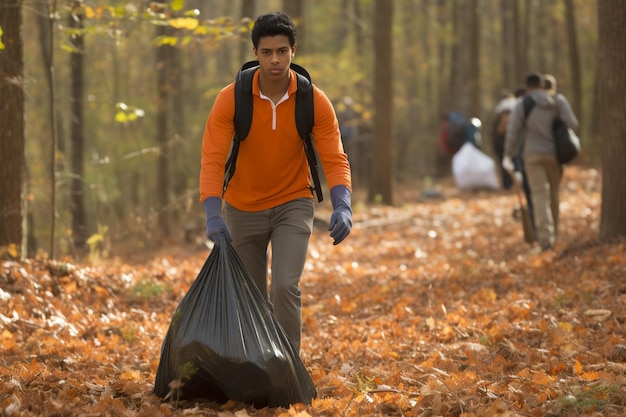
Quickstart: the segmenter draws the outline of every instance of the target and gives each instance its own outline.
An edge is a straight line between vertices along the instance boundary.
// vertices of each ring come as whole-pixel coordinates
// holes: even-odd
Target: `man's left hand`
[[[351,194],[347,187],[343,185],[337,185],[331,189],[330,193],[333,210],[330,220],[329,227],[330,235],[334,240],[332,245],[336,245],[342,242],[349,234],[351,230],[352,224]]]

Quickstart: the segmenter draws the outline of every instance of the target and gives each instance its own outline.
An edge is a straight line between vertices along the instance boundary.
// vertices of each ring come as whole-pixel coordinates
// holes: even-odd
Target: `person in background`
[[[220,91],[207,119],[203,139],[199,187],[200,199],[205,209],[207,236],[216,243],[222,238],[231,242],[263,295],[272,307],[276,318],[285,331],[296,352],[300,349],[302,323],[300,282],[305,264],[314,218],[314,202],[309,169],[302,141],[298,133],[294,116],[297,85],[296,73],[289,68],[296,51],[296,27],[288,15],[278,12],[262,14],[255,21],[251,36],[254,55],[259,62],[259,68],[254,75],[252,88],[254,116],[248,137],[241,144],[238,156],[236,172],[226,190],[223,190],[225,166],[234,132],[234,82]],[[312,132],[328,185],[333,210],[329,224],[330,237],[335,245],[341,243],[351,231],[352,223],[350,166],[342,145],[338,123],[333,106],[327,96],[314,85],[314,124]],[[271,285],[268,289],[268,265],[270,244],[272,249],[271,264]]]
[[[516,184],[520,184],[524,193],[527,208],[531,223],[533,234],[536,234],[533,207],[531,194],[524,164],[523,156],[524,132],[522,131],[513,152],[512,162],[514,167],[512,175]],[[515,89],[514,95],[516,100],[516,103],[522,99],[526,92],[526,88],[523,85]]]
[[[501,184],[502,188],[508,190],[513,186],[513,179],[511,175],[507,170],[503,169],[501,162],[504,155],[504,144],[506,133],[506,127],[508,123],[510,115],[516,101],[515,97],[511,91],[506,89],[501,92],[500,100],[494,110],[496,116],[493,127],[492,134],[492,145],[497,158],[501,175]]]
[[[553,96],[557,94],[557,85],[556,78],[551,74],[544,74],[544,83],[543,87],[548,93],[549,94]]]
[[[481,122],[479,118],[473,118],[469,119],[462,113],[456,111],[447,113],[442,116],[442,120],[438,142],[440,150],[446,155],[451,157],[455,155],[465,143],[470,143],[479,149],[482,147]]]
[[[556,158],[552,123],[555,117],[559,116],[569,128],[574,129],[578,128],[578,121],[564,95],[551,96],[543,87],[543,76],[538,73],[530,73],[526,79],[526,92],[525,97],[518,101],[513,110],[507,129],[505,141],[505,154],[502,165],[512,172],[514,168],[512,160],[517,142],[520,138],[520,133],[524,130],[523,156],[525,169],[531,194],[537,237],[541,250],[551,250],[555,245],[558,227],[559,205],[559,188],[562,169]],[[527,117],[524,110],[525,101],[530,99],[534,104]]]

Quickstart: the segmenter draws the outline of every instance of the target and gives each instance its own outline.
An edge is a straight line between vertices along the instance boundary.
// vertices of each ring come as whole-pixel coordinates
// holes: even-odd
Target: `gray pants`
[[[302,307],[301,292],[299,284],[308,254],[308,246],[312,231],[314,214],[314,199],[300,198],[283,204],[274,208],[257,212],[248,212],[239,210],[228,204],[225,205],[225,217],[233,238],[233,246],[266,300],[272,308],[276,319],[286,332],[297,353],[300,347],[302,321],[301,314]],[[269,253],[268,248],[271,241],[271,282],[268,295],[268,265]]]
[[[536,229],[537,238],[542,248],[546,248],[554,246],[558,229],[559,211],[559,191],[562,169],[554,155],[530,155],[524,157],[525,167],[531,193]]]

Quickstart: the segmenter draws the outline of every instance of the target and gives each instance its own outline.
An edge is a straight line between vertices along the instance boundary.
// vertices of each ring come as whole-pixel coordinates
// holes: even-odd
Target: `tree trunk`
[[[514,48],[513,41],[513,11],[510,0],[501,0],[501,11],[502,15],[501,19],[502,23],[501,33],[502,37],[502,58],[503,86],[512,90],[520,84],[520,80],[516,78],[518,76],[515,72]]]
[[[403,69],[404,88],[404,92],[408,117],[405,118],[405,122],[400,126],[397,145],[396,144],[397,156],[396,167],[399,179],[406,174],[407,178],[413,175],[407,171],[414,166],[421,153],[413,154],[411,151],[411,145],[417,138],[415,134],[416,130],[419,129],[420,122],[419,118],[420,112],[417,98],[421,96],[418,80],[419,82],[420,71],[416,70],[420,67],[420,62],[418,58],[418,50],[423,50],[425,46],[419,44],[418,28],[420,19],[417,7],[412,0],[405,0],[403,5],[402,24],[404,36],[403,43],[408,46],[404,49],[404,59],[406,63]]]
[[[283,0],[283,11],[291,17],[295,24],[297,29],[297,46],[298,44],[297,52],[300,54],[308,50],[307,44],[306,33],[306,28],[304,16],[304,6],[302,0]]]
[[[366,44],[367,35],[363,23],[363,14],[361,2],[363,0],[353,0],[354,4],[354,19],[352,22],[355,35],[354,40],[355,47],[355,51],[359,51],[363,49]],[[362,61],[366,61],[363,58]]]
[[[0,9],[0,26],[4,32],[1,39],[5,49],[0,51],[0,113],[0,171],[0,237],[0,256],[3,256],[4,249],[11,247],[14,256],[23,253],[23,223],[24,219],[23,200],[23,189],[25,174],[24,95],[24,80],[23,76],[24,64],[23,54],[21,1],[17,0],[4,1]]]
[[[582,120],[582,88],[581,65],[579,54],[579,47],[576,29],[575,9],[573,0],[565,0],[566,12],[567,33],[572,80],[571,84],[572,92],[572,108],[576,115]],[[582,131],[582,126],[579,126],[579,131]]]
[[[235,63],[233,58],[237,58],[238,51],[235,46],[238,45],[233,37],[221,40],[222,46],[214,52],[216,59],[216,67],[218,79],[223,80],[224,82],[232,80],[236,72],[240,66],[239,62]],[[218,7],[213,7],[211,11],[217,15],[212,17],[223,16],[230,16],[235,14],[234,3],[229,1],[223,3]],[[168,52],[168,76],[174,71],[173,64],[175,48],[171,48]],[[167,32],[170,36],[174,34],[173,28],[169,28]]]
[[[393,2],[386,0],[375,0],[374,7],[374,52],[375,56],[374,63],[374,104],[375,108],[374,123],[374,150],[372,184],[369,191],[369,200],[391,205],[393,204],[393,196],[394,170],[393,166],[394,150],[393,121],[393,87],[392,76],[393,72],[392,35]]]
[[[168,152],[168,159],[171,166],[170,170],[171,174],[171,194],[175,201],[186,192],[187,180],[185,173],[185,169],[188,165],[183,152],[183,145],[187,139],[187,124],[186,117],[188,110],[186,96],[184,92],[186,79],[183,76],[183,66],[181,60],[182,56],[180,47],[176,46],[171,49],[170,67],[169,76],[171,100],[171,115],[172,139],[167,148]],[[170,213],[170,220],[175,223],[179,214],[178,210],[175,210]],[[175,207],[179,206],[175,203]]]
[[[54,34],[56,9],[50,9],[48,2],[43,2],[45,16],[48,16],[48,25],[41,24],[41,30],[47,32],[47,36],[42,35],[41,39],[47,43],[42,49],[48,87],[48,114],[50,126],[50,153],[49,157],[50,199],[49,209],[50,211],[49,256],[52,260],[56,258],[56,235],[57,213],[57,194],[56,185],[58,142],[58,130],[56,102],[56,87],[54,63]],[[52,6],[56,6],[55,2]]]
[[[336,37],[338,44],[338,50],[344,49],[347,45],[347,41],[349,38],[350,31],[350,27],[348,23],[353,19],[350,9],[350,0],[341,0],[340,7],[340,17],[337,22],[335,32],[336,30]]]
[[[452,38],[450,50],[450,57],[451,63],[449,75],[449,86],[451,87],[446,105],[446,113],[457,109],[459,97],[463,96],[464,92],[460,90],[461,84],[460,80],[462,75],[460,70],[464,65],[461,43],[461,35],[463,31],[461,27],[462,18],[462,14],[460,10],[461,6],[458,2],[453,2],[452,7]]]
[[[468,117],[481,117],[480,82],[480,46],[481,32],[479,2],[478,0],[469,0],[469,23],[470,28],[469,35],[470,49],[469,47],[470,55],[468,58],[469,67],[468,86],[468,94],[470,99]]]
[[[421,32],[421,42],[423,49],[421,56],[428,64],[421,78],[425,99],[421,100],[418,96],[412,98],[410,108],[414,108],[421,117],[417,118],[411,117],[411,120],[419,121],[422,132],[433,132],[438,126],[440,118],[442,95],[442,86],[441,77],[437,69],[438,59],[443,55],[438,55],[437,32],[438,9],[437,0],[418,1],[416,3],[421,3],[421,12],[425,18],[424,25]],[[430,176],[435,169],[437,145],[430,134],[418,135],[413,132],[418,141],[418,153],[416,157],[419,166],[418,177]],[[415,62],[415,68],[419,75],[419,63]],[[417,14],[421,13],[418,8]]]
[[[69,40],[73,50],[70,56],[71,78],[71,90],[70,94],[71,100],[71,154],[71,174],[70,208],[72,219],[72,235],[75,248],[80,251],[85,248],[88,235],[84,197],[84,146],[83,123],[83,84],[84,65],[83,61],[84,51],[84,38],[80,30],[84,27],[83,22],[84,16],[81,1],[75,1],[73,10],[69,17],[69,27],[74,30]]]
[[[438,71],[437,75],[438,85],[438,92],[437,125],[442,114],[446,112],[449,106],[449,97],[451,93],[451,87],[446,73],[452,66],[447,64],[447,44],[445,40],[445,37],[441,35],[437,37],[437,63]],[[443,32],[446,25],[446,13],[447,9],[446,0],[437,0],[437,27],[438,31]]]
[[[171,45],[166,44],[157,46],[156,55],[157,53],[156,61],[158,97],[157,106],[157,143],[159,148],[159,152],[157,166],[157,212],[159,232],[159,237],[164,237],[169,235],[168,203],[169,180],[168,153],[168,118],[169,96],[169,73]],[[157,26],[157,37],[169,35],[168,27],[163,26]]]
[[[532,23],[531,18],[533,15],[532,10],[533,0],[526,0],[524,6],[524,14],[523,21],[521,25],[523,35],[522,48],[520,52],[521,59],[521,63],[523,70],[523,75],[522,79],[525,80],[526,74],[533,70],[531,64],[530,60],[531,34],[531,27]]]
[[[598,62],[599,126],[601,144],[603,169],[602,182],[602,202],[600,226],[600,240],[607,240],[626,237],[626,165],[624,161],[626,157],[626,100],[626,77],[626,54],[624,54],[624,39],[626,39],[626,3],[622,0],[602,0],[598,2],[599,50]]]
[[[545,72],[550,72],[546,69],[550,68],[553,72],[555,71],[554,67],[550,64],[549,59],[550,51],[549,53],[550,44],[548,41],[551,30],[550,24],[553,11],[553,5],[551,0],[542,0],[542,13],[538,13],[533,16],[533,30],[530,36],[531,38],[530,44],[533,45],[533,53],[534,59],[531,66],[534,70],[536,68]],[[542,41],[537,41],[538,39],[542,39]]]
[[[514,64],[515,76],[516,82],[521,84],[523,82],[526,72],[526,67],[525,58],[523,52],[523,38],[522,29],[524,25],[521,18],[521,13],[519,4],[521,0],[513,0],[513,50],[515,55]]]
[[[252,53],[252,47],[249,35],[240,41],[239,54],[240,65],[253,58]],[[255,13],[255,0],[242,0],[241,7],[241,18],[250,18],[253,22],[256,18]]]

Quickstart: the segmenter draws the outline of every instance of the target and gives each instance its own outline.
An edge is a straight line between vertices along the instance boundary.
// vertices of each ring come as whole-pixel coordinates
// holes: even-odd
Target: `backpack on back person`
[[[455,155],[466,142],[471,142],[477,145],[475,142],[474,137],[476,129],[473,125],[471,121],[466,118],[463,114],[456,112],[451,112],[446,115],[441,127],[439,141],[440,149],[447,155],[451,156]]]
[[[555,152],[558,162],[562,165],[571,162],[580,152],[581,147],[580,140],[576,135],[573,130],[568,128],[564,121],[557,114],[552,123],[552,130],[554,138]],[[535,104],[535,103],[531,96],[526,95],[523,100],[524,112],[525,120]]]
[[[302,66],[292,63],[290,67],[296,72],[298,85],[296,94],[295,119],[298,132],[303,142],[304,149],[308,162],[313,184],[313,189],[317,195],[318,202],[322,202],[323,198],[319,176],[319,169],[313,141],[312,132],[314,121],[314,106],[313,85],[309,74]],[[235,132],[231,152],[226,163],[223,191],[224,193],[235,172],[235,166],[240,144],[248,135],[252,120],[253,110],[252,83],[254,74],[259,68],[259,61],[249,61],[243,65],[236,77],[235,86],[235,113],[234,118]]]

